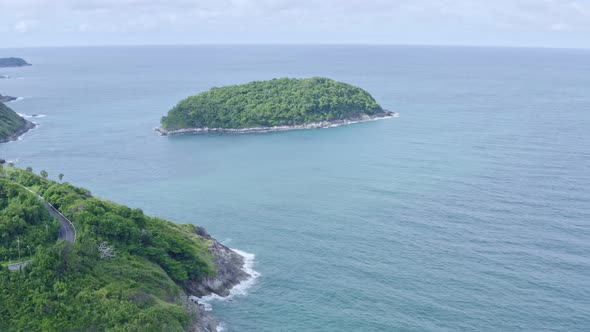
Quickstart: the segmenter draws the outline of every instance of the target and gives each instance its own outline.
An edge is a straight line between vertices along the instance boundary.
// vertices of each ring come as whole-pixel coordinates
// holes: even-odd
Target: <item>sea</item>
[[[62,172],[65,181],[90,189],[93,194],[173,221],[204,226],[216,239],[248,256],[248,269],[255,278],[242,285],[227,299],[209,299],[208,305],[227,331],[590,331],[590,50],[576,49],[496,48],[424,46],[275,45],[206,45],[198,46],[160,46],[0,49],[0,57],[21,56],[34,66],[0,69],[0,93],[22,98],[7,105],[40,125],[14,142],[0,145],[0,157],[38,172],[45,169],[54,180]],[[162,137],[154,131],[163,115],[182,99],[214,87],[282,77],[315,77],[327,77],[359,86],[371,93],[384,108],[399,113],[399,117],[332,128],[251,134],[202,134]]]

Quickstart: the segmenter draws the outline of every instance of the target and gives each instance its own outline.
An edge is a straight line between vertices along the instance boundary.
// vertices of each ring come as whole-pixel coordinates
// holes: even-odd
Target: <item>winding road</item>
[[[42,201],[44,206],[51,215],[57,219],[60,223],[60,227],[58,240],[63,240],[71,243],[75,242],[76,238],[76,231],[74,226],[72,222],[64,216],[54,207],[49,203],[45,201],[42,197],[29,189],[23,186],[26,190],[36,195],[39,200]],[[29,264],[32,260],[22,262],[8,265],[9,270],[16,271]]]

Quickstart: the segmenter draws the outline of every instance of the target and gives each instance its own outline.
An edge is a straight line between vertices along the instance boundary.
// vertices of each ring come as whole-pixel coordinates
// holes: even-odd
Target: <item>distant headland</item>
[[[156,129],[163,135],[198,132],[217,132],[240,133],[274,131],[294,129],[321,128],[391,117],[397,114],[383,109],[368,92],[355,86],[325,78],[316,77],[304,79],[283,78],[264,81],[256,81],[245,84],[215,88],[180,101],[161,121],[161,127]]]
[[[37,126],[33,123],[24,119],[11,109],[2,103],[0,103],[0,143],[4,143],[10,141],[16,140],[23,134],[27,132],[27,131],[36,127]]]
[[[7,58],[0,58],[0,67],[14,67],[31,66],[31,64],[21,58],[11,57]]]
[[[12,101],[19,99],[18,98],[10,96],[2,95],[0,93],[0,103],[4,103]]]

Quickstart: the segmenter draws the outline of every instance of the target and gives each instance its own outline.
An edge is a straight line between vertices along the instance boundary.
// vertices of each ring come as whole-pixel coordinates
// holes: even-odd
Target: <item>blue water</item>
[[[33,120],[41,125],[18,142],[0,145],[0,157],[56,175],[63,172],[67,181],[91,189],[94,194],[176,221],[202,225],[225,244],[256,255],[255,268],[261,274],[246,296],[237,296],[231,301],[213,302],[214,313],[225,323],[226,331],[589,331],[590,323],[590,50],[414,47],[203,46],[199,47],[115,47],[0,50],[0,56],[22,56],[35,66],[0,70],[15,79],[0,79],[0,93],[26,98],[8,105],[22,113],[47,115]],[[328,129],[261,134],[158,137],[153,131],[162,116],[181,98],[216,86],[284,76],[298,77],[325,76],[364,87],[386,108],[401,113],[399,118]]]

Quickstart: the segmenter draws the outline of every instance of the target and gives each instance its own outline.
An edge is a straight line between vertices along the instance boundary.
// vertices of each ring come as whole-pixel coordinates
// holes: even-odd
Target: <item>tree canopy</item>
[[[12,135],[13,135],[26,126],[27,122],[15,112],[7,106],[0,102],[0,143],[5,141]]]
[[[245,84],[215,88],[187,98],[179,102],[168,114],[162,118],[162,128],[166,130],[175,130],[189,128],[213,128],[234,129],[254,127],[268,127],[284,125],[297,125],[315,122],[345,119],[365,114],[372,115],[380,113],[384,111],[371,95],[363,89],[329,79],[316,77],[317,78],[300,79],[284,78],[265,81],[256,81]]]
[[[186,295],[183,291],[184,283],[216,274],[207,239],[198,236],[194,225],[183,225],[144,215],[141,210],[127,207],[92,196],[88,190],[48,180],[29,172],[12,167],[5,167],[0,174],[0,253],[6,252],[12,257],[15,238],[34,247],[32,261],[22,271],[10,272],[5,266],[7,262],[0,258],[0,331],[177,331],[189,329],[193,317],[187,308]],[[22,185],[40,194],[73,222],[77,232],[76,243],[56,241],[59,225],[50,217],[40,201]],[[113,249],[108,259],[101,255],[101,248]],[[47,233],[44,225],[49,225]]]

